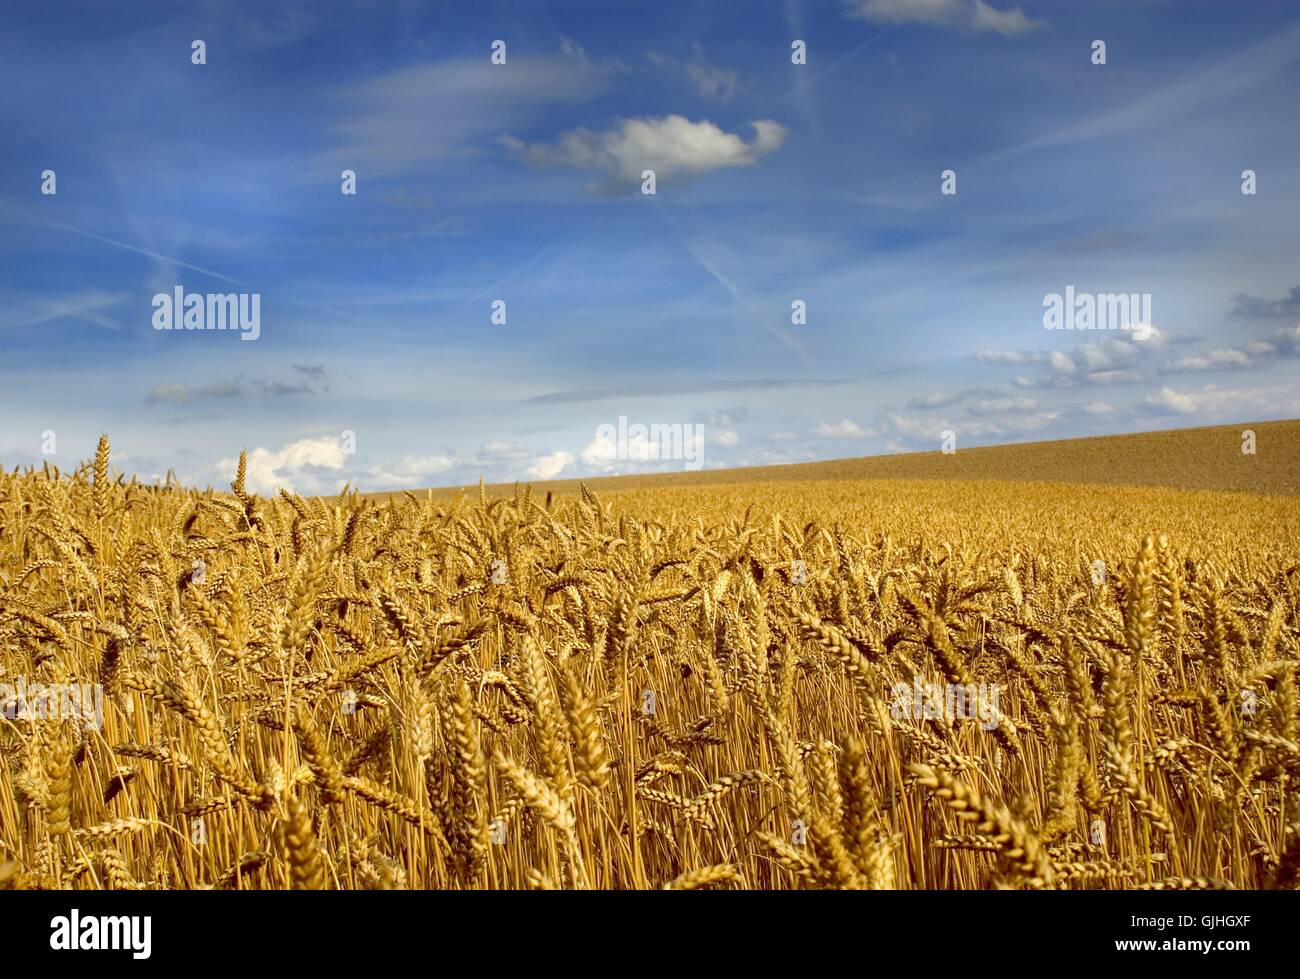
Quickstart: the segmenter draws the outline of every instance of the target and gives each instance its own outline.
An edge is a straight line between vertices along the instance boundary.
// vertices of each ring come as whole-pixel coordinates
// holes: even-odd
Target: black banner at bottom
[[[647,950],[668,942],[672,961],[708,963],[725,947],[728,963],[813,950],[824,961],[838,941],[932,954],[1043,954],[1071,964],[1130,959],[1186,964],[1192,957],[1223,965],[1288,956],[1295,947],[1300,895],[1294,892],[1199,891],[979,892],[713,892],[681,897],[653,892],[136,892],[0,892],[0,925],[10,969],[28,961],[106,963],[128,970],[187,967],[233,957],[262,971],[269,966],[373,967],[377,955],[401,955],[403,948],[475,949],[506,958],[565,953],[564,945],[591,965],[604,953],[626,956],[630,943]]]

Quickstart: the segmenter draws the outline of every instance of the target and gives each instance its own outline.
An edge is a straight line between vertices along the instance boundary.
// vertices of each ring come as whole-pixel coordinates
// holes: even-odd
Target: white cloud
[[[945,28],[956,28],[979,32],[990,31],[1008,35],[1021,34],[1041,26],[1042,22],[1029,19],[1019,7],[1002,10],[993,7],[982,0],[848,0],[847,7],[850,16],[876,23],[916,23]]]
[[[844,419],[837,423],[822,422],[816,426],[815,433],[820,436],[830,438],[865,438],[869,434],[858,425],[849,419]]]
[[[935,392],[913,399],[909,406],[916,408],[933,408],[949,406],[958,402],[961,398],[961,392]]]
[[[719,410],[707,415],[708,424],[717,427],[730,428],[749,419],[749,409],[745,406],[739,406],[728,409]],[[699,421],[707,417],[701,413],[694,420]]]
[[[1062,412],[1056,411],[1041,411],[1023,415],[1016,415],[1003,419],[999,423],[1003,432],[1018,433],[1030,433],[1042,431],[1060,420]]]
[[[1159,413],[1189,414],[1198,413],[1210,420],[1228,420],[1247,416],[1259,418],[1293,417],[1300,412],[1300,399],[1293,385],[1276,386],[1271,388],[1254,387],[1237,389],[1224,388],[1211,384],[1194,391],[1181,392],[1168,387],[1163,387],[1159,394],[1146,397],[1143,404]]]
[[[500,142],[527,162],[537,165],[554,165],[601,172],[605,178],[604,189],[619,190],[640,186],[644,169],[654,170],[659,184],[718,169],[756,165],[760,158],[782,146],[787,134],[786,128],[770,119],[751,123],[756,135],[750,143],[708,121],[694,122],[680,115],[624,119],[603,134],[580,128],[562,133],[553,144],[523,142],[507,135]]]
[[[1023,375],[1013,378],[1011,383],[1020,388],[1044,387],[1067,388],[1082,384],[1112,384],[1138,381],[1155,376],[1161,366],[1160,356],[1168,346],[1176,341],[1152,324],[1141,324],[1141,328],[1114,334],[1104,333],[1088,334],[1097,338],[1076,344],[1072,351],[1054,350],[1015,351],[1011,350],[981,349],[976,352],[975,359],[983,363],[1009,365],[1037,365],[1045,368],[1043,375],[1036,381]]]
[[[970,414],[975,416],[1029,411],[1035,408],[1036,404],[1035,399],[1024,397],[1018,398],[996,398],[979,401],[973,404],[967,409]]]
[[[497,440],[485,443],[471,456],[463,457],[451,452],[404,456],[361,469],[349,467],[354,460],[343,452],[341,443],[335,436],[295,441],[275,450],[259,447],[247,452],[246,486],[250,492],[271,496],[281,488],[305,495],[336,493],[346,482],[365,492],[424,488],[455,480],[470,482],[482,475],[494,482],[522,478],[553,479],[568,469],[577,461],[573,453],[559,450],[539,454],[518,443]],[[239,460],[230,457],[216,463],[218,483],[232,480]]]
[[[703,424],[651,423],[628,425],[625,431],[616,431],[612,424],[598,428],[593,439],[581,450],[580,459],[590,471],[601,473],[626,473],[662,471],[678,468],[697,469],[710,464],[704,461],[705,436]]]
[[[1040,432],[1059,422],[1063,414],[1058,411],[1021,411],[996,420],[986,420],[953,422],[947,419],[919,418],[893,413],[887,416],[885,422],[886,447],[891,451],[927,450],[937,445],[945,430],[955,430],[960,441],[971,439],[992,440]]]
[[[1163,338],[1160,330],[1151,323],[1139,321],[1131,324],[1130,329],[1134,342],[1140,343],[1144,343],[1148,341],[1158,342]]]
[[[1144,403],[1151,407],[1162,408],[1176,413],[1189,414],[1196,412],[1198,408],[1196,399],[1191,395],[1179,392],[1165,385],[1157,395],[1151,395],[1144,398]]]
[[[1202,371],[1218,369],[1249,366],[1250,358],[1244,351],[1236,349],[1220,349],[1210,351],[1204,355],[1181,358],[1172,363],[1170,369],[1174,371]]]
[[[562,450],[535,457],[527,470],[527,476],[541,480],[545,480],[554,478],[575,461],[575,457],[570,453]]]
[[[567,46],[559,57],[524,57],[509,49],[509,68],[491,64],[486,56],[405,65],[340,89],[337,96],[345,114],[333,129],[340,144],[327,154],[332,177],[337,178],[337,166],[347,166],[372,176],[402,173],[432,161],[476,154],[482,141],[509,128],[532,124],[536,113],[551,105],[584,101],[601,96],[614,70],[611,66],[590,65],[574,45]]]
[[[18,329],[56,322],[64,318],[77,319],[113,330],[121,330],[121,325],[104,311],[120,304],[129,297],[124,294],[111,294],[92,289],[54,297],[6,297],[5,309],[0,312],[0,329]]]
[[[317,493],[322,491],[321,469],[337,472],[344,468],[344,454],[339,439],[331,437],[305,439],[290,443],[277,450],[259,447],[246,454],[247,466],[245,485],[249,492],[269,496],[282,488],[293,492]],[[226,480],[233,479],[238,463],[237,458],[219,460],[215,467]]]
[[[1002,10],[994,8],[982,0],[973,0],[974,11],[970,25],[974,31],[992,31],[1006,35],[1021,34],[1041,26],[1044,22],[1029,19],[1019,7]]]
[[[1096,416],[1100,416],[1112,414],[1115,410],[1111,405],[1103,401],[1094,401],[1084,407],[1084,411],[1088,414]]]
[[[1212,350],[1202,355],[1185,357],[1174,361],[1168,367],[1169,372],[1193,372],[1214,370],[1267,367],[1278,360],[1300,356],[1300,324],[1292,327],[1274,331],[1271,339],[1251,341],[1240,347],[1225,348]]]
[[[939,441],[944,430],[951,429],[956,431],[957,427],[942,419],[920,419],[898,414],[890,414],[887,419],[889,427],[898,435],[910,440],[927,441]],[[895,438],[890,444],[901,449],[905,447],[905,443]]]
[[[723,430],[718,432],[713,436],[713,440],[719,445],[725,447],[734,447],[739,444],[739,436],[735,431],[727,430]]]
[[[498,465],[518,462],[529,457],[529,450],[521,444],[496,440],[490,440],[482,445],[475,454],[475,461],[483,465]]]
[[[698,91],[702,96],[725,101],[734,95],[737,85],[737,77],[735,72],[710,65],[698,63],[691,63],[686,66],[686,73]]]
[[[1072,376],[1076,370],[1076,366],[1071,358],[1061,351],[1051,351],[1048,358],[1049,365],[1058,375]]]
[[[615,469],[619,461],[628,462],[643,462],[651,459],[651,448],[649,440],[645,435],[638,433],[628,435],[626,439],[624,458],[620,460],[618,440],[598,431],[593,439],[581,451],[580,456],[584,464],[593,469],[600,471],[607,471]]]
[[[848,4],[850,16],[874,22],[897,23],[921,23],[943,26],[951,25],[970,15],[970,4],[964,0],[857,0]]]
[[[1047,358],[1047,353],[1039,351],[1021,351],[982,349],[975,354],[976,359],[985,363],[1020,365],[1044,363]]]
[[[560,45],[562,54],[566,57],[573,59],[585,67],[587,64],[587,55],[585,49],[575,41],[567,37],[562,36]]]
[[[727,70],[707,62],[704,57],[702,46],[697,41],[693,47],[694,60],[688,62],[674,57],[662,55],[653,51],[648,54],[648,59],[654,64],[667,70],[678,71],[685,75],[702,97],[722,101],[726,101],[734,95],[738,85],[737,73],[733,70]]]
[[[457,460],[445,455],[417,456],[402,456],[391,466],[370,468],[366,471],[363,489],[370,490],[405,489],[427,487],[433,478],[455,468]]]

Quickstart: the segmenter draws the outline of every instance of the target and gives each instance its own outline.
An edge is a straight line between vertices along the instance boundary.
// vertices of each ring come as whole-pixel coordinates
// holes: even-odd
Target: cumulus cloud
[[[1114,333],[1086,334],[1097,337],[1078,344],[1071,350],[1032,350],[1028,351],[985,349],[978,350],[974,358],[983,363],[1019,366],[1039,366],[1044,370],[1037,380],[1021,375],[1013,378],[1012,383],[1019,388],[1039,387],[1066,388],[1086,384],[1111,384],[1136,381],[1155,374],[1162,368],[1161,357],[1173,338],[1152,324],[1141,324],[1140,328]]]
[[[1072,358],[1060,351],[1051,351],[1048,356],[1048,363],[1054,372],[1061,375],[1070,376],[1076,372],[1076,366]]]
[[[473,471],[480,472],[486,471],[497,479],[551,479],[557,477],[576,461],[574,454],[563,449],[540,453],[520,443],[494,440],[484,444],[476,451],[470,464]]]
[[[602,133],[582,128],[563,132],[553,144],[524,142],[509,135],[501,137],[500,143],[531,165],[567,167],[601,173],[604,179],[589,190],[622,191],[640,186],[644,170],[654,170],[658,183],[681,181],[712,170],[756,165],[759,159],[783,145],[788,130],[773,120],[760,120],[750,124],[756,135],[748,144],[738,135],[726,132],[708,120],[695,122],[679,115],[622,119],[616,126]]]
[[[346,454],[338,437],[319,437],[291,442],[278,449],[259,447],[248,452],[246,485],[250,492],[270,496],[281,488],[305,495],[337,493],[346,483],[364,492],[425,488],[441,484],[471,483],[482,476],[493,482],[517,479],[553,479],[569,469],[576,460],[572,453],[561,450],[540,453],[515,442],[489,441],[467,457],[448,451],[403,455],[393,460],[359,467],[354,456]],[[228,482],[233,476],[239,460],[229,457],[215,464],[216,482]]]
[[[1112,414],[1115,410],[1111,405],[1103,401],[1094,401],[1084,407],[1085,413],[1096,416],[1103,416]]]
[[[618,467],[619,462],[644,463],[656,458],[658,454],[658,446],[652,444],[646,433],[641,431],[631,432],[627,435],[621,457],[617,436],[612,437],[605,432],[599,431],[581,452],[581,458],[586,465],[597,470],[611,470]]]
[[[1144,403],[1149,407],[1182,414],[1191,414],[1198,410],[1197,400],[1191,395],[1177,391],[1165,385],[1158,394],[1146,396]]]
[[[937,447],[947,429],[955,432],[960,440],[976,439],[985,441],[1004,440],[1041,432],[1059,422],[1063,416],[1061,411],[1027,410],[1014,399],[1008,399],[1017,405],[1000,417],[977,416],[978,420],[966,418],[959,421],[948,418],[916,417],[895,412],[886,414],[881,428],[886,444],[891,451],[928,450]]]
[[[903,24],[913,23],[942,28],[953,28],[979,32],[994,32],[1010,36],[1024,33],[1041,26],[1043,22],[1029,19],[1020,8],[998,9],[981,0],[847,0],[846,5],[849,16],[875,23]]]
[[[1253,341],[1238,347],[1215,349],[1201,355],[1189,356],[1173,361],[1167,369],[1171,372],[1198,372],[1231,369],[1256,369],[1269,366],[1279,360],[1300,357],[1300,325],[1274,331],[1269,339]]]
[[[722,430],[716,432],[713,436],[713,441],[719,445],[728,448],[737,446],[740,440],[738,433],[732,430]]]
[[[597,473],[656,471],[675,468],[698,469],[704,462],[704,432],[702,424],[634,423],[621,432],[611,424],[599,426],[592,440],[581,451],[580,458],[588,470]]]
[[[1300,411],[1300,398],[1292,385],[1269,388],[1252,387],[1243,389],[1225,388],[1211,384],[1196,390],[1182,391],[1166,386],[1157,394],[1147,396],[1143,401],[1143,405],[1157,414],[1203,415],[1207,420],[1227,420],[1229,415],[1237,417],[1291,417]]]
[[[536,479],[545,480],[555,478],[575,461],[575,457],[570,453],[562,450],[534,457],[527,470],[527,475]]]
[[[612,469],[618,457],[618,448],[616,439],[610,437],[605,433],[597,432],[596,436],[582,449],[580,456],[583,463],[589,468],[599,470]],[[640,446],[643,440],[630,440],[629,450],[634,445]]]
[[[276,450],[259,447],[246,453],[247,463],[245,486],[251,492],[263,495],[273,494],[282,488],[292,492],[316,493],[323,491],[325,473],[337,473],[344,468],[345,458],[340,440],[336,438],[324,437],[292,442]],[[238,466],[237,457],[219,460],[215,467],[224,479],[232,478]],[[343,481],[338,480],[330,489],[336,489]]]
[[[1241,350],[1229,349],[1211,350],[1204,355],[1181,358],[1173,362],[1170,366],[1172,371],[1199,371],[1250,366],[1250,357]]]
[[[434,478],[454,469],[457,463],[452,457],[444,455],[416,456],[407,455],[388,466],[374,466],[366,470],[363,481],[365,490],[413,489],[428,486]]]
[[[844,419],[837,423],[821,422],[815,427],[814,432],[819,436],[829,438],[841,438],[852,439],[868,437],[869,433],[850,419]]]

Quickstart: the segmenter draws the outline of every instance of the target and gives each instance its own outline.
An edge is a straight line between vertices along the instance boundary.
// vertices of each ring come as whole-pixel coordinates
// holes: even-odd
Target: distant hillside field
[[[583,479],[596,492],[682,486],[781,481],[866,480],[940,480],[1035,481],[1089,484],[1138,485],[1275,495],[1300,495],[1300,420],[1287,420],[961,449],[950,455],[935,451],[774,466]],[[539,483],[537,488],[558,494],[579,492],[579,479]],[[1243,454],[1243,432],[1255,432],[1255,455]],[[460,490],[446,487],[433,493],[454,495]]]

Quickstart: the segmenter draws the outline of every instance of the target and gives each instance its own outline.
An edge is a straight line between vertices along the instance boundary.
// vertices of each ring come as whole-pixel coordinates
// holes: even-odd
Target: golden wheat
[[[112,478],[107,438],[71,476],[49,468],[0,474],[0,677],[0,888],[594,888],[1295,887],[1300,880],[1300,696],[1300,514],[1286,498],[1095,486],[843,480],[636,488],[533,499],[531,492],[320,499],[251,494],[242,457],[228,495]],[[102,724],[67,717],[38,692],[65,683],[102,686]],[[996,713],[978,718],[948,711],[941,692],[997,690]],[[901,691],[926,691],[910,708]]]

